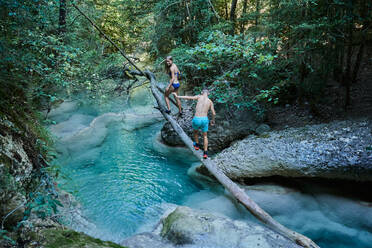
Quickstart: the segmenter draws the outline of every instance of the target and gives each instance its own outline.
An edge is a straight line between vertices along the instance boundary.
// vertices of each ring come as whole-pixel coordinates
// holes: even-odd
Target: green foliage
[[[10,244],[11,245],[16,245],[16,243],[12,238],[8,236],[8,231],[1,229],[0,230],[0,240],[4,240]]]
[[[186,18],[191,15],[185,11],[186,2],[173,0],[158,4],[154,11],[159,13],[151,37],[153,54],[162,56],[169,53],[173,55],[178,66],[180,65],[190,87],[201,87],[205,85],[215,87],[216,99],[220,102],[232,101],[240,106],[248,103],[247,98],[278,104],[293,100],[297,98],[318,101],[324,99],[322,95],[329,79],[334,79],[344,85],[355,81],[361,57],[357,53],[362,51],[362,45],[366,45],[368,31],[372,18],[368,11],[371,7],[371,3],[364,0],[353,1],[347,0],[336,0],[331,3],[323,0],[302,0],[298,1],[276,0],[239,1],[235,13],[237,17],[235,23],[230,22],[231,1],[214,0],[210,2],[218,13],[219,19],[215,17],[207,1],[200,3],[196,0],[191,16],[196,18]],[[203,9],[210,9],[209,15],[199,16],[195,13]],[[191,35],[185,32],[194,20],[196,24]],[[226,35],[239,32],[239,36]],[[215,30],[221,30],[219,38]],[[262,47],[259,42],[265,43]],[[209,23],[204,21],[209,19]]]
[[[63,206],[60,201],[56,199],[55,195],[49,194],[51,193],[45,194],[44,194],[40,192],[35,192],[37,193],[30,193],[29,196],[31,200],[26,205],[26,210],[24,214],[24,220],[26,220],[30,217],[31,213],[32,212],[33,212],[40,218],[45,219],[46,217],[50,217],[58,212],[57,207],[58,206],[63,207]]]
[[[296,96],[295,93],[296,89],[296,85],[292,82],[284,80],[283,80],[268,89],[260,90],[259,94],[256,95],[255,100],[256,101],[260,102],[264,102],[275,105],[282,103],[286,103],[288,101],[294,100]]]
[[[264,39],[255,42],[254,39],[244,36],[233,36],[225,34],[219,31],[216,31],[209,34],[207,38],[200,42],[194,47],[181,47],[173,50],[171,54],[176,58],[176,62],[191,88],[196,87],[199,89],[206,86],[212,89],[212,97],[219,103],[225,103],[239,107],[247,107],[251,108],[255,106],[252,97],[259,89],[279,80],[280,76],[279,70],[281,69],[280,64],[272,50],[270,40]],[[201,38],[205,35],[201,33]]]
[[[153,57],[161,56],[162,57],[167,54],[173,49],[183,44],[188,45],[194,45],[198,40],[198,35],[204,29],[217,22],[217,20],[208,1],[202,0],[187,1],[171,0],[157,2],[153,10],[154,25],[149,27],[148,37],[151,41],[150,52]]]

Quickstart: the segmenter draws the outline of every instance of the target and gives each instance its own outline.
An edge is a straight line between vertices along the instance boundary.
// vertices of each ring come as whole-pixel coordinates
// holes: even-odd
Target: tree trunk
[[[351,84],[354,84],[356,81],[359,70],[363,57],[365,45],[367,38],[367,34],[370,22],[367,20],[367,8],[363,8],[361,12],[361,18],[364,18],[363,27],[360,32],[361,32],[361,38],[360,45],[356,59],[354,66],[354,67],[351,78]],[[363,0],[361,6],[366,6],[366,2],[364,1]]]
[[[352,0],[349,0],[351,6],[348,7],[348,16],[351,17],[352,21],[351,20],[348,26],[348,44],[347,55],[346,70],[343,77],[343,81],[345,88],[345,101],[344,110],[346,111],[348,106],[350,105],[350,100],[351,80],[351,76],[352,58],[353,50],[352,52],[353,34],[353,26],[354,20],[352,10]]]
[[[313,241],[308,238],[285,227],[276,221],[267,213],[262,209],[237,185],[230,179],[209,159],[203,159],[201,151],[197,151],[193,148],[192,141],[174,119],[171,115],[166,114],[162,101],[162,97],[157,90],[156,87],[157,82],[153,74],[148,71],[144,71],[151,84],[151,90],[156,100],[159,107],[158,108],[166,120],[169,121],[172,126],[184,143],[201,162],[205,165],[208,170],[239,202],[259,220],[270,228],[301,246],[311,248],[320,248]]]
[[[243,8],[241,18],[245,18],[244,17],[247,11],[248,0],[244,0],[243,4]],[[246,22],[245,20],[242,20],[240,26],[240,33],[243,33],[244,31],[244,29]]]
[[[61,33],[65,33],[66,31],[66,15],[67,9],[66,4],[66,0],[60,0],[59,13],[59,32]]]
[[[231,34],[234,34],[235,32],[236,16],[236,9],[238,0],[232,0],[230,12],[230,20],[232,23],[232,29]]]
[[[258,22],[260,10],[260,0],[256,0],[256,10],[255,23],[256,32],[258,30],[258,26],[259,20]],[[256,42],[256,34],[254,37],[254,42]]]
[[[227,0],[224,0],[225,8],[225,19],[227,20],[229,18],[228,11],[228,7]]]

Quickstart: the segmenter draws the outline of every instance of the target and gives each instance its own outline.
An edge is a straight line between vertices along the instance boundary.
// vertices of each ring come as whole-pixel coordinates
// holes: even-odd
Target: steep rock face
[[[233,111],[223,106],[216,105],[216,124],[213,126],[209,125],[208,136],[209,150],[212,152],[217,152],[229,146],[231,142],[245,137],[250,134],[255,133],[261,121],[254,113],[246,110],[235,110]],[[194,111],[195,107],[189,101],[188,103],[182,102],[183,110],[184,113],[182,117],[175,116],[178,122],[185,132],[191,137],[193,137],[193,131],[191,123],[194,115]],[[162,140],[167,144],[173,146],[183,146],[183,142],[178,136],[169,123],[167,121],[164,125],[161,131]],[[199,143],[203,144],[201,132],[199,138]]]
[[[284,130],[271,132],[261,136],[250,136],[243,140],[236,143],[213,158],[214,162],[232,179],[255,177],[283,176],[288,177],[316,177],[342,179],[348,179],[362,181],[372,181],[372,145],[371,120],[360,120],[358,121],[336,121],[328,124],[310,125],[300,128],[292,128]],[[203,168],[199,168],[198,172],[204,172]]]
[[[174,247],[185,248],[243,248],[252,248],[256,247],[265,248],[283,247],[290,248],[297,248],[298,246],[280,235],[260,225],[250,222],[234,221],[224,216],[209,213],[193,209],[186,207],[180,206],[164,217],[158,227],[151,233],[144,233],[136,235],[122,242],[123,245],[127,245],[132,248],[159,247],[170,248]]]
[[[27,150],[27,147],[22,140],[14,124],[6,120],[0,119],[0,199],[0,217],[4,222],[5,226],[12,226],[23,218],[24,207],[22,203],[26,201],[25,190],[32,182],[32,174],[33,166],[32,162],[33,158],[29,156],[30,151]],[[12,210],[13,214],[9,214]],[[6,215],[7,217],[3,219]]]

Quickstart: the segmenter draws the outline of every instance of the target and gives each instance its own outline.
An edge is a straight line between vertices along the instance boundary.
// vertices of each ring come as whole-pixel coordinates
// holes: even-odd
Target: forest
[[[224,160],[221,150],[235,146],[234,143],[256,133],[258,138],[273,138],[276,134],[264,131],[263,134],[256,127],[265,123],[276,131],[285,127],[299,127],[307,124],[322,124],[337,120],[362,119],[360,123],[335,124],[336,136],[351,128],[349,135],[339,139],[353,145],[353,137],[364,137],[348,150],[355,155],[345,155],[347,165],[360,164],[363,169],[350,169],[334,177],[332,167],[313,176],[315,178],[346,180],[346,185],[352,185],[354,179],[362,184],[355,187],[363,192],[362,188],[372,183],[371,134],[367,129],[372,129],[372,2],[367,0],[0,0],[0,136],[2,137],[0,158],[0,247],[39,247],[41,241],[33,246],[28,219],[35,215],[42,219],[53,217],[62,211],[58,209],[65,205],[56,192],[59,191],[57,184],[67,179],[55,179],[64,174],[63,164],[72,164],[79,159],[65,161],[73,157],[73,146],[67,148],[70,158],[54,139],[54,127],[63,122],[52,117],[60,105],[80,98],[82,106],[85,100],[111,110],[104,113],[112,114],[109,121],[106,119],[101,130],[94,129],[91,135],[104,136],[94,148],[103,146],[110,136],[110,126],[126,107],[134,111],[123,114],[128,121],[134,115],[131,126],[139,125],[143,113],[143,125],[124,129],[132,134],[162,120],[155,112],[136,113],[140,101],[151,106],[147,108],[153,110],[153,98],[146,96],[133,102],[139,89],[148,89],[151,81],[133,72],[140,68],[154,74],[161,85],[169,80],[164,69],[166,56],[172,56],[181,73],[182,94],[197,95],[206,87],[219,113],[227,118],[220,121],[224,126],[218,129],[233,128],[234,115],[253,112],[255,127],[248,130],[246,119],[239,119],[236,129],[240,131],[221,141],[212,138],[211,149],[217,163]],[[29,172],[23,162],[24,157],[7,152],[5,137],[13,137],[14,143],[21,142],[31,165]],[[165,140],[173,139],[170,131],[163,131],[172,127],[157,127],[146,135],[161,132],[164,143],[171,146],[183,145],[180,143]],[[104,115],[103,107],[76,114],[91,115],[97,118],[84,117],[91,128],[95,120]],[[78,229],[93,237],[114,242],[101,247],[114,247],[129,235],[120,236],[120,240]],[[74,247],[68,246],[53,246],[72,233],[53,234],[57,241],[44,247]],[[372,226],[362,227],[365,237],[360,244],[371,240]],[[226,168],[225,172],[233,181],[243,182],[248,179],[246,175],[231,176]],[[145,132],[140,134],[140,147],[147,142]],[[286,178],[287,174],[258,175],[256,178],[278,176]],[[300,232],[303,231],[317,243],[319,240],[309,232],[293,228]],[[320,156],[328,150],[319,143]],[[20,185],[18,177],[30,173]],[[76,131],[82,122],[71,122],[70,127],[76,126]],[[307,152],[294,151],[298,159]],[[20,207],[23,212],[10,221]],[[88,236],[82,242],[97,242]],[[324,131],[315,131],[309,137],[314,137]],[[176,119],[185,130],[185,124],[177,117]],[[288,177],[301,178],[303,175],[295,174]],[[364,127],[353,136],[352,131]],[[338,245],[321,247],[352,247]],[[83,199],[82,192],[75,197]],[[65,190],[74,195],[70,188]]]
[[[350,103],[350,89],[357,81],[362,61],[368,59],[368,45],[370,41],[371,3],[365,0],[357,1],[224,1],[86,1],[76,2],[119,47],[145,65],[153,65],[154,70],[160,70],[159,65],[166,55],[174,55],[189,89],[197,89],[204,86],[213,87],[213,97],[217,102],[252,108],[260,108],[258,103],[280,104],[299,99],[314,102],[323,100],[323,93],[329,81],[335,81],[344,92],[341,104],[345,109]],[[27,102],[44,105],[57,100],[60,90],[70,94],[75,91],[86,90],[96,93],[104,88],[100,83],[108,63],[121,65],[123,61],[117,50],[97,32],[89,22],[67,1],[15,1],[1,1],[1,54],[1,81],[8,86],[2,88],[2,96],[7,95],[7,89],[17,88],[27,93]],[[22,94],[13,96],[19,98]]]

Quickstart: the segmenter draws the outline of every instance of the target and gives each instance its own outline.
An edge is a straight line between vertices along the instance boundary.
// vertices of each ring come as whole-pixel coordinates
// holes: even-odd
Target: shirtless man
[[[194,140],[193,147],[194,145],[195,150],[199,150],[199,143],[198,130],[201,129],[203,134],[204,151],[203,156],[204,160],[208,157],[207,153],[208,145],[208,141],[207,134],[209,121],[208,116],[209,109],[212,113],[212,118],[211,123],[212,127],[215,123],[215,117],[216,113],[215,112],[213,103],[208,97],[209,91],[206,89],[204,89],[201,95],[193,96],[178,96],[176,93],[172,93],[178,98],[190,100],[197,100],[196,110],[195,111],[195,115],[192,121],[193,132]]]

